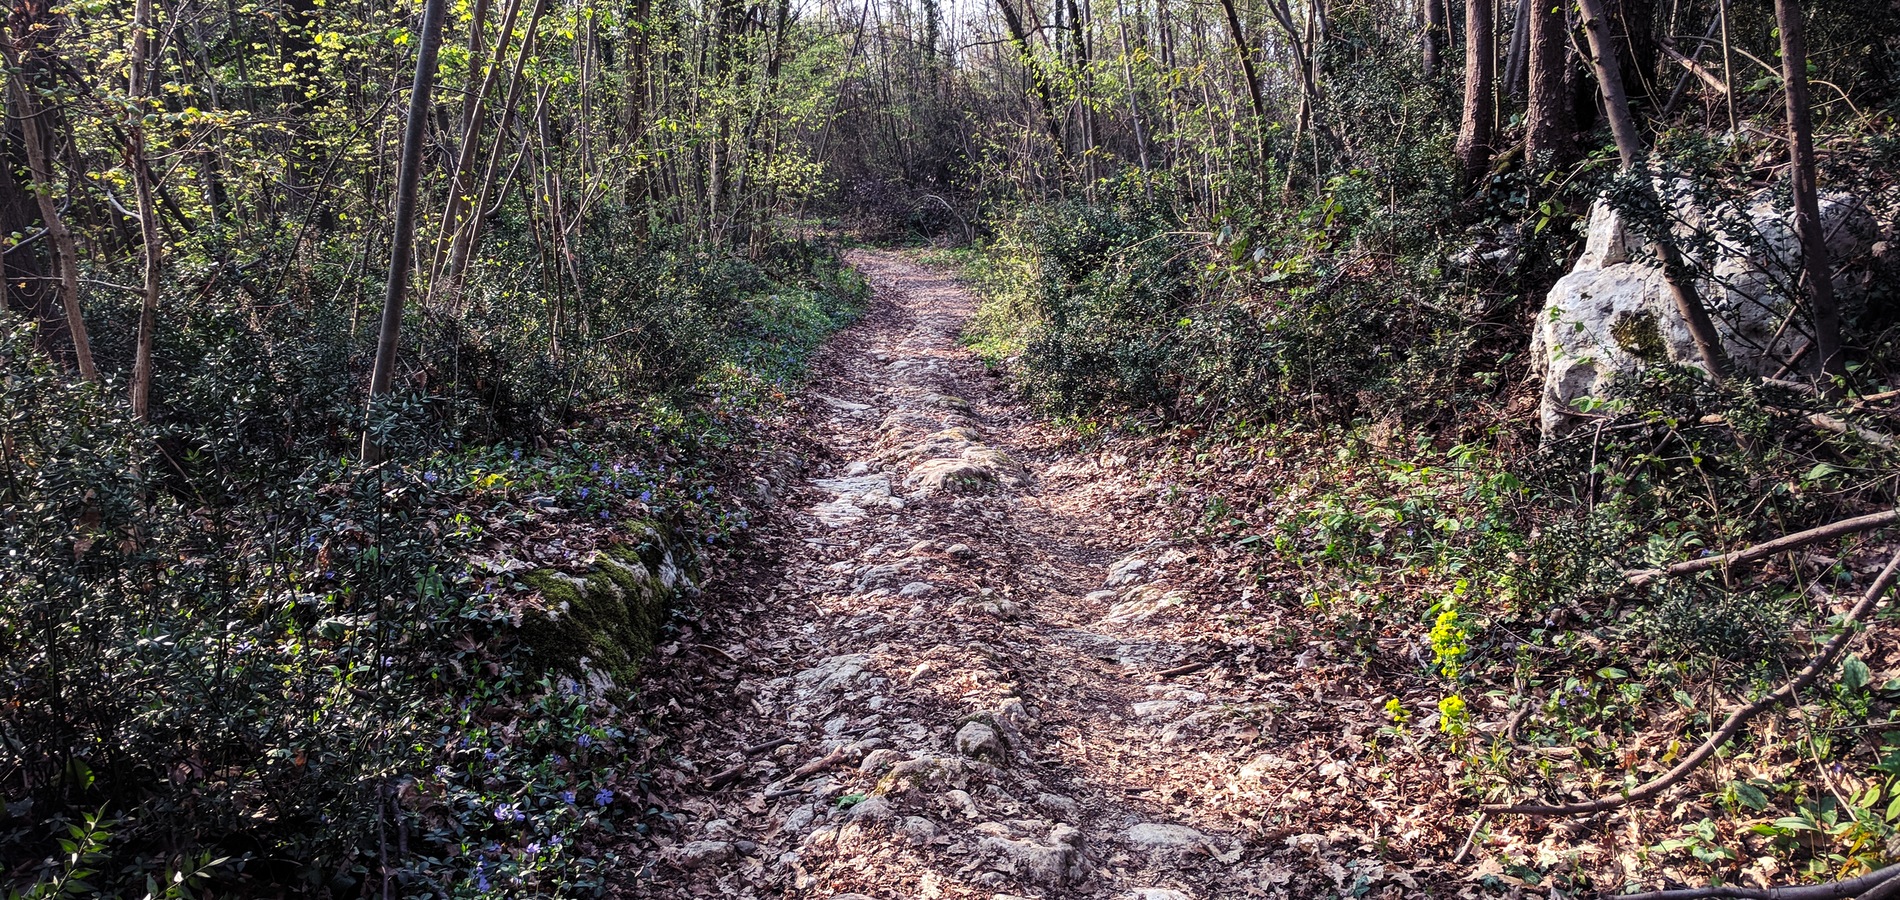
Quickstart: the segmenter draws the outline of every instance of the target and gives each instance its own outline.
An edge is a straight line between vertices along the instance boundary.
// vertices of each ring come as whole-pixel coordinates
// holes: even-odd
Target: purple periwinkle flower
[[[575,742],[578,747],[585,749],[593,746],[595,742],[593,736],[587,733],[583,732],[576,736]]]
[[[424,481],[432,484],[438,482],[438,476],[434,471],[424,472],[423,479]]]
[[[500,756],[495,750],[485,750],[483,756],[485,761],[490,762],[496,762]]]
[[[602,788],[594,795],[594,804],[599,807],[604,807],[610,804],[614,797],[614,792],[609,789]]]
[[[503,822],[516,821],[517,811],[512,804],[501,804],[496,806],[493,812],[493,817],[499,822]]]
[[[576,801],[576,796],[574,792],[570,790],[564,790],[559,792],[558,796],[565,804],[573,805]]]

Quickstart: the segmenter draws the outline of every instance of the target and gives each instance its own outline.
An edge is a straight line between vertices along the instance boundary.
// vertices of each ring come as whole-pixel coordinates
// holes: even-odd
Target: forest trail
[[[975,300],[953,280],[888,251],[856,251],[849,259],[875,286],[873,308],[822,352],[807,399],[817,459],[787,495],[775,569],[749,590],[710,599],[697,643],[666,649],[701,660],[647,686],[648,705],[668,704],[677,768],[658,777],[663,806],[680,816],[675,834],[656,837],[631,894],[650,897],[1107,897],[1149,900],[1268,895],[1317,877],[1330,889],[1417,887],[1412,875],[1377,863],[1381,815],[1283,828],[1267,813],[1294,806],[1322,817],[1357,752],[1335,732],[1364,716],[1368,699],[1330,698],[1293,670],[1315,671],[1311,654],[1291,647],[1252,678],[1234,675],[1234,648],[1211,645],[1206,622],[1221,610],[1171,586],[1201,564],[1141,512],[1159,505],[1122,455],[1084,451],[1022,407],[958,340]],[[1353,788],[1376,805],[1376,787]]]

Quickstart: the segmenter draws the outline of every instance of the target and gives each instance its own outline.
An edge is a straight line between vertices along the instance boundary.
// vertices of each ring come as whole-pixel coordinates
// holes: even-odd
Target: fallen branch
[[[1683,575],[1747,562],[1820,541],[1882,527],[1900,521],[1900,508],[1847,519],[1782,537],[1730,553],[1677,563],[1663,569],[1632,570],[1623,574],[1630,584],[1641,585],[1659,577]]]
[[[1156,677],[1167,678],[1176,677],[1197,672],[1211,667],[1212,663],[1208,662],[1196,662],[1177,666],[1156,672]]]
[[[706,790],[715,791],[720,789],[738,779],[745,771],[748,764],[742,761],[718,772],[707,778],[704,784]]]
[[[742,751],[748,757],[771,751],[783,746],[795,743],[795,739],[788,737],[783,737],[745,747]]]
[[[1857,897],[1867,900],[1892,896],[1892,886],[1900,885],[1900,865],[1892,865],[1862,876],[1818,885],[1757,889],[1728,886],[1670,890],[1615,896],[1615,900],[1703,900],[1707,898],[1735,898],[1739,900],[1838,900]]]
[[[1893,449],[1896,443],[1892,437],[1873,430],[1849,423],[1843,420],[1817,412],[1809,415],[1806,420],[1812,425],[1822,430],[1841,435],[1852,435],[1867,443],[1886,449]]]
[[[1555,805],[1533,804],[1486,804],[1480,808],[1487,812],[1545,816],[1565,816],[1589,814],[1613,809],[1654,796],[1678,783],[1695,771],[1722,746],[1739,733],[1752,718],[1782,703],[1793,699],[1834,665],[1857,631],[1856,626],[1870,614],[1900,574],[1900,552],[1896,552],[1860,600],[1843,618],[1840,631],[1791,680],[1765,697],[1732,713],[1717,730],[1666,773],[1623,794],[1583,802]]]

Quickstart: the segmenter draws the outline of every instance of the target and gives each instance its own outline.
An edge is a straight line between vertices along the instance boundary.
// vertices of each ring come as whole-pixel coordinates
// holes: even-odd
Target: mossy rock
[[[660,530],[649,525],[638,526],[632,542],[619,544],[598,552],[580,572],[549,568],[527,572],[523,580],[542,595],[544,608],[524,613],[517,634],[530,653],[530,666],[543,672],[564,674],[606,690],[630,684],[657,641],[671,604],[682,592],[693,588],[692,574],[679,558],[690,554],[676,554]]]

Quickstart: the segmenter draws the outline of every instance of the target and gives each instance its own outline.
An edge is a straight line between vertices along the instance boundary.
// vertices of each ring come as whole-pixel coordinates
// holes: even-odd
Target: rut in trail
[[[1237,679],[1200,664],[1235,647],[1209,647],[1205,604],[1171,587],[1203,563],[1150,532],[1126,457],[1062,450],[1066,440],[1022,407],[958,340],[975,302],[952,278],[922,269],[895,253],[862,251],[850,258],[877,290],[873,309],[825,349],[807,399],[817,456],[789,496],[777,569],[741,595],[709,599],[700,637],[721,664],[711,675],[647,686],[647,703],[679,705],[668,806],[678,817],[676,833],[656,836],[641,874],[621,892],[640,897],[1054,897],[1173,898],[1412,894],[1427,873],[1377,861],[1406,816],[1448,818],[1397,797],[1385,800],[1385,838],[1373,820],[1297,823],[1271,813],[1291,805],[1320,809],[1365,747],[1342,735],[1333,704],[1362,716],[1369,697],[1330,699],[1287,678]],[[1288,650],[1273,666],[1311,669],[1310,655]]]

